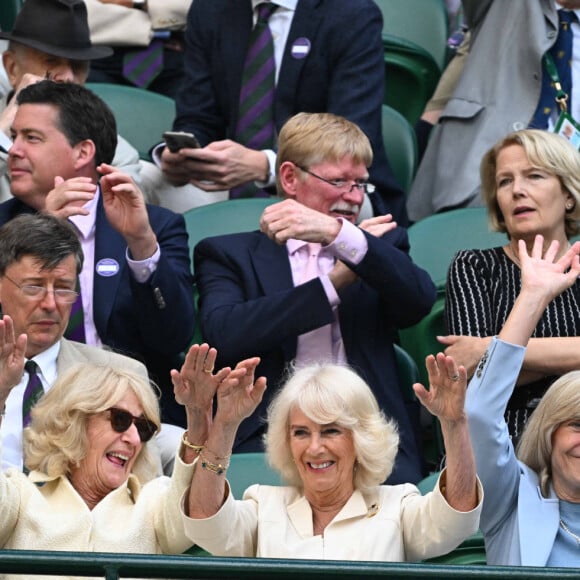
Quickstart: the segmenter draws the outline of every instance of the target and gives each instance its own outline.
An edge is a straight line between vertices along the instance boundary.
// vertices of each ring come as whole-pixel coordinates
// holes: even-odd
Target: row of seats
[[[403,114],[412,125],[418,120],[428,100],[431,96],[449,59],[447,40],[449,34],[447,14],[444,0],[375,0],[383,15],[383,37],[385,68],[385,93],[384,102]]]

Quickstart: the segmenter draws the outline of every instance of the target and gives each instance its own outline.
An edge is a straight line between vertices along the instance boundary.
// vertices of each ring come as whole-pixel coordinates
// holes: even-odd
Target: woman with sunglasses
[[[151,478],[155,472],[152,436],[161,428],[157,393],[146,380],[133,373],[94,364],[83,364],[72,368],[61,376],[33,408],[30,426],[24,430],[24,457],[28,475],[12,467],[0,476],[0,502],[2,513],[0,528],[0,549],[27,549],[178,554],[192,546],[184,532],[179,509],[180,499],[190,486],[196,453],[186,437],[178,450],[172,477]],[[23,372],[26,335],[15,338],[11,319],[6,315],[0,322],[0,410],[4,409],[5,400]],[[186,386],[189,379],[214,388],[229,370],[213,375],[203,370],[214,366],[215,355],[206,348],[197,348],[189,353],[187,376],[180,383]],[[186,407],[189,441],[204,440],[207,426],[199,417],[201,405],[195,392],[176,386],[176,398]]]

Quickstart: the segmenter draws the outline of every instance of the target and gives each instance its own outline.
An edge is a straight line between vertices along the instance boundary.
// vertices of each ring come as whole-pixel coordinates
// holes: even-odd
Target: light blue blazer
[[[505,410],[523,362],[525,348],[507,343],[494,338],[482,359],[468,388],[466,404],[471,438],[475,454],[478,475],[483,485],[485,498],[479,527],[484,534],[488,565],[501,565],[545,566],[551,552],[559,526],[559,501],[552,490],[550,498],[544,498],[541,494],[538,475],[524,464],[517,460],[504,418]]]

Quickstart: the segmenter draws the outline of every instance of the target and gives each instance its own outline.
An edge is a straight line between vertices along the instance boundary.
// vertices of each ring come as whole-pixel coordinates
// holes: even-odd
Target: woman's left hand
[[[172,370],[171,377],[174,387],[174,394],[177,402],[189,409],[200,409],[205,411],[212,408],[213,400],[220,382],[231,373],[231,369],[227,367],[220,370],[214,374],[214,368],[217,352],[215,348],[210,348],[209,344],[205,343],[201,345],[193,344],[189,350],[180,371]]]
[[[215,421],[224,424],[238,424],[253,413],[262,399],[266,386],[266,377],[261,377],[254,381],[255,370],[261,360],[258,356],[240,362],[224,381],[218,386],[217,395],[218,404]]]
[[[467,373],[463,366],[457,367],[453,358],[438,352],[437,356],[429,355],[425,361],[429,376],[430,389],[426,390],[421,384],[417,383],[413,386],[414,391],[421,403],[428,409],[430,413],[438,417],[440,421],[448,421],[453,422],[465,420],[466,416],[464,407],[467,384]]]

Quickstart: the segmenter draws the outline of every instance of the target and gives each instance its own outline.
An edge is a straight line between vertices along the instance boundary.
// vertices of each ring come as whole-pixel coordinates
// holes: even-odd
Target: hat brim
[[[0,39],[11,40],[51,55],[72,60],[93,60],[111,56],[113,53],[113,49],[106,46],[93,46],[82,48],[59,47],[16,35],[6,32],[0,32]]]

